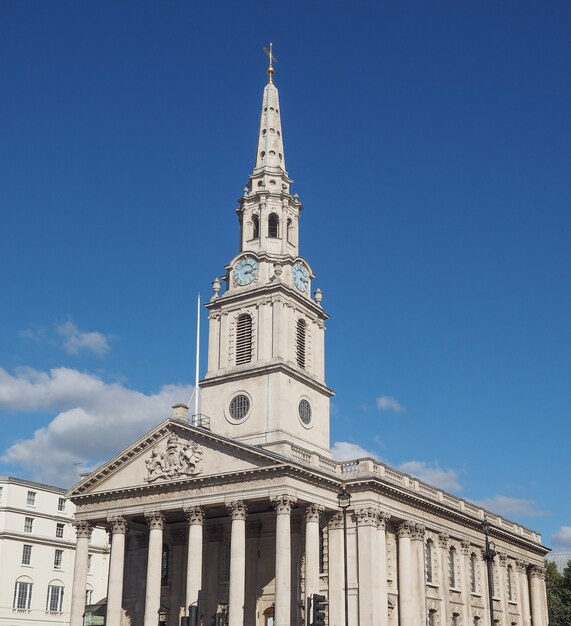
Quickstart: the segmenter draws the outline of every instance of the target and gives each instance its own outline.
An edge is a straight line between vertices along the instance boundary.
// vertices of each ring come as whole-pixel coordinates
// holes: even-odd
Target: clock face
[[[309,284],[309,273],[306,267],[299,261],[294,264],[292,269],[293,275],[294,284],[300,291],[305,292],[307,291]]]
[[[233,279],[235,284],[239,286],[249,285],[257,276],[259,268],[257,260],[252,257],[243,257],[237,264],[233,273]]]

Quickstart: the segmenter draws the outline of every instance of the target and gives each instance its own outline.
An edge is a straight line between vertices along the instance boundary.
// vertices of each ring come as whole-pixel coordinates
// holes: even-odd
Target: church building
[[[168,418],[115,457],[83,478],[66,496],[75,503],[77,539],[70,626],[82,626],[90,539],[93,528],[108,528],[111,545],[105,626],[179,626],[188,615],[204,626],[309,626],[322,595],[327,626],[548,626],[543,561],[547,551],[537,533],[369,457],[342,463],[332,459],[329,432],[331,390],[325,382],[325,329],[328,316],[322,307],[322,291],[312,289],[313,271],[299,247],[301,204],[286,170],[280,106],[270,48],[269,79],[264,89],[255,164],[238,205],[240,248],[226,266],[225,277],[213,280],[213,294],[206,306],[209,314],[208,364],[199,412],[177,404]]]

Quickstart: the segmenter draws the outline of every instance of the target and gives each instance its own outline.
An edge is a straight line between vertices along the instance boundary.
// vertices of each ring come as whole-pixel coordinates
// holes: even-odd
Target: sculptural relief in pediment
[[[204,450],[195,441],[180,439],[176,433],[171,433],[167,440],[154,445],[149,452],[144,462],[147,469],[146,482],[150,483],[161,480],[195,476],[202,472],[201,463]]]

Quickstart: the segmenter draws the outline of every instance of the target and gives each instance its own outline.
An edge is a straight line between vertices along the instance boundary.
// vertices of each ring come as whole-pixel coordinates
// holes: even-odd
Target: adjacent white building
[[[240,246],[225,267],[225,276],[213,280],[213,295],[207,306],[209,313],[208,370],[203,381],[202,410],[191,415],[185,405],[174,406],[174,413],[133,444],[80,481],[68,494],[77,507],[77,566],[75,571],[71,626],[82,626],[91,535],[110,524],[112,537],[106,626],[176,626],[194,605],[203,626],[307,626],[311,620],[308,604],[314,594],[327,596],[326,621],[333,626],[548,626],[543,560],[547,551],[537,533],[368,457],[340,463],[332,459],[329,435],[329,399],[334,393],[325,383],[325,329],[327,318],[320,289],[312,289],[313,271],[299,247],[301,204],[286,170],[279,99],[270,63],[268,83],[264,90],[255,164],[238,205]],[[485,519],[495,548],[490,599],[486,564],[483,559]],[[353,496],[345,518],[340,512],[338,495],[345,488]],[[235,221],[228,210],[228,226]]]
[[[0,626],[36,626],[54,624],[62,625],[69,624],[76,541],[73,524],[75,508],[74,504],[66,499],[64,489],[12,477],[0,477]],[[107,533],[101,528],[93,533],[89,547],[87,564],[88,572],[84,594],[87,607],[106,598],[109,547]]]

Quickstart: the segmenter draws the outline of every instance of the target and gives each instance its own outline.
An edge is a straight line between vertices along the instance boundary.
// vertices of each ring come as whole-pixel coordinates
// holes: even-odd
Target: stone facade
[[[54,624],[68,624],[70,620],[76,541],[76,534],[73,522],[75,506],[65,498],[65,489],[13,477],[0,477],[0,600],[0,626],[34,626]],[[109,560],[109,546],[105,530],[101,526],[88,538],[82,599],[87,608],[86,626],[97,611],[97,603],[105,600]]]
[[[184,407],[177,404],[173,415],[115,458],[85,478],[70,491],[79,522],[71,626],[81,626],[87,534],[92,527],[109,527],[112,545],[107,610],[107,626],[155,626],[160,617],[173,626],[197,604],[203,625],[256,626],[298,626],[309,623],[308,601],[315,592],[327,596],[327,625],[344,626],[346,608],[350,626],[547,626],[543,560],[546,550],[537,534],[370,458],[344,462],[333,461],[329,445],[329,399],[332,394],[324,379],[324,336],[326,316],[320,290],[311,293],[312,270],[297,248],[301,202],[291,191],[285,164],[279,100],[270,63],[270,80],[264,91],[256,163],[237,209],[241,227],[240,250],[227,266],[223,294],[219,278],[213,281],[213,296],[209,303],[209,353],[200,414],[188,416]],[[490,625],[482,524],[487,518],[497,553],[494,564],[494,625]],[[349,509],[341,516],[337,497],[344,485],[352,497]]]

